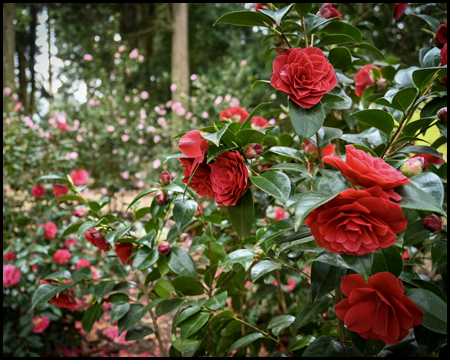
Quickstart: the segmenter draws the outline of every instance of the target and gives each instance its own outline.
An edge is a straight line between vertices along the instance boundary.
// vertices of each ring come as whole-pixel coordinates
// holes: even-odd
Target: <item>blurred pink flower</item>
[[[279,115],[279,119],[282,120],[286,118],[288,116],[286,114],[282,113]]]
[[[103,330],[103,334],[105,335],[112,340],[114,340],[118,335],[118,330],[117,326],[113,326],[115,327],[109,327]]]
[[[144,60],[144,56],[141,54],[140,56],[139,54],[138,60],[142,62]]]
[[[75,121],[74,119],[73,125],[73,129],[76,130],[79,128],[80,122],[80,121],[76,119]]]
[[[127,180],[128,178],[129,180],[129,173],[130,172],[126,171],[125,172],[124,171],[122,175],[123,179]]]
[[[167,128],[167,123],[165,119],[163,118],[158,118],[157,123],[164,128]]]
[[[138,90],[138,89],[135,88],[131,91],[135,94],[137,94]]]
[[[5,95],[7,96],[11,94],[11,88],[7,87],[6,86],[3,90],[4,95]]]
[[[18,94],[14,93],[13,95],[12,93],[12,99],[17,101],[18,99]]]
[[[23,103],[19,102],[14,106],[14,111],[18,111],[22,106],[22,104]]]
[[[78,142],[82,142],[83,141],[83,137],[81,135],[77,135],[76,138],[76,139]]]
[[[153,168],[156,169],[160,167],[161,165],[161,160],[159,159],[157,159],[153,161]]]
[[[154,138],[154,142],[155,144],[158,143],[161,139],[162,138],[158,135],[157,134]]]
[[[186,115],[186,119],[189,120],[191,117],[192,119],[193,113],[192,112],[188,112]]]
[[[141,99],[145,100],[149,98],[149,93],[146,91],[142,91],[140,95]]]
[[[91,61],[93,59],[92,55],[88,54],[85,54],[83,57],[84,60],[87,61]]]
[[[269,119],[269,124],[271,125],[275,125],[276,124],[276,120],[275,119],[271,119],[270,121]]]
[[[120,45],[122,46],[119,46],[118,50],[119,52],[123,52],[126,48],[126,46],[124,45]]]
[[[124,98],[125,102],[128,102],[126,103],[130,102],[130,97],[129,96],[125,96]]]
[[[130,136],[128,135],[122,135],[121,139],[122,139],[123,142],[127,142],[130,138]]]
[[[171,108],[172,104],[172,101],[168,101],[166,104],[167,109],[168,108]]]
[[[6,118],[6,120],[5,120],[8,125],[12,124],[11,123],[11,119],[10,118]]]
[[[144,127],[144,125],[143,124],[139,124],[138,127],[138,129],[143,129]]]
[[[170,89],[172,92],[176,90],[177,88],[177,86],[174,82],[172,85],[171,83]]]
[[[141,180],[135,185],[140,188],[144,187],[144,182]]]
[[[131,73],[131,70],[128,66],[125,70],[126,73],[129,74]]]
[[[204,111],[203,113],[202,111],[202,117],[206,119],[206,118],[210,117],[209,116],[208,112]]]
[[[243,67],[247,65],[247,61],[246,60],[242,60],[240,63],[240,66]]]
[[[240,105],[240,101],[236,98],[232,98],[230,105],[233,106],[238,106]]]
[[[148,128],[147,126],[147,132],[155,132],[156,130],[157,129],[153,126],[149,126]]]
[[[112,154],[116,155],[118,153],[118,149],[113,149],[112,152]]]
[[[223,100],[223,97],[222,96],[218,96],[215,100],[215,102],[214,100],[215,105],[219,105]]]
[[[197,78],[198,77],[197,74],[193,74],[190,76],[190,80],[193,81],[195,81]]]
[[[120,119],[119,121],[119,125],[123,126],[127,123],[126,119]]]
[[[116,128],[112,125],[108,125],[110,126],[107,126],[107,131],[109,132],[113,132],[115,129]]]
[[[130,59],[134,59],[138,57],[139,53],[138,55],[138,49],[136,48],[132,50],[129,55]]]
[[[139,97],[135,96],[134,98],[133,96],[133,102],[136,103],[139,101]]]
[[[100,191],[102,195],[106,196],[107,194],[107,189],[103,187]]]
[[[143,109],[141,109],[140,112],[140,116],[141,120],[143,120],[147,118],[147,115],[145,110]]]
[[[88,102],[90,106],[94,106],[95,104],[95,99],[94,98],[90,98]]]
[[[227,94],[225,97],[225,99],[227,102],[231,101],[232,97],[231,94]]]
[[[116,53],[115,52],[114,57],[118,59],[119,57],[120,59],[121,55],[120,53]]]
[[[181,116],[185,115],[186,111],[183,107],[178,108],[176,109],[176,113],[180,116]]]

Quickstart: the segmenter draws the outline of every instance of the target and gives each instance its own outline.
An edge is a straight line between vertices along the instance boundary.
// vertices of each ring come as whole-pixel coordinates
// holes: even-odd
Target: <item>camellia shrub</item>
[[[273,112],[290,120],[289,132],[258,118],[259,110],[272,104],[266,100],[251,111],[234,105],[208,126],[178,135],[179,152],[166,159],[177,163],[181,174],[175,178],[163,171],[157,186],[143,190],[129,205],[132,218],[101,212],[106,202],[86,199],[71,178],[51,175],[39,179],[68,186],[71,191],[56,200],[87,212],[84,218],[73,218],[62,236],[76,236],[78,243],[96,247],[102,257],[114,256],[121,265],[105,266],[102,277],[94,279],[90,267],[51,274],[35,292],[31,301],[32,308],[45,307],[69,308],[86,294],[90,306],[84,313],[81,325],[87,334],[100,316],[105,302],[112,303],[111,319],[130,342],[154,333],[164,356],[338,356],[437,355],[446,341],[447,323],[446,296],[447,292],[446,191],[447,165],[437,148],[447,142],[446,103],[447,54],[443,36],[431,37],[443,31],[438,19],[424,15],[414,15],[430,34],[430,45],[422,49],[416,66],[408,68],[383,61],[383,53],[364,39],[361,30],[348,22],[330,3],[313,12],[313,4],[292,4],[281,9],[259,4],[256,11],[238,11],[223,15],[214,25],[259,26],[269,32],[264,41],[270,43],[269,52],[276,51],[271,78],[257,82],[254,86],[272,86],[286,102]],[[172,343],[168,351],[163,345],[156,317],[172,313]],[[442,136],[430,145],[422,135],[436,126]],[[15,287],[16,274],[8,267],[8,281],[5,286]],[[392,18],[404,16],[405,6],[392,8]],[[153,328],[139,323],[147,314],[153,319]],[[65,254],[60,253],[57,261],[66,262]]]

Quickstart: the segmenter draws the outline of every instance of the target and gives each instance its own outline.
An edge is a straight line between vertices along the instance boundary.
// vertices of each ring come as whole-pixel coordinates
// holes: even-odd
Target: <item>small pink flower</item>
[[[128,102],[126,103],[130,102],[130,97],[129,96],[125,96],[124,98],[125,102]]]
[[[125,134],[124,136],[123,134],[121,138],[123,142],[127,142],[130,138],[130,136]]]
[[[192,81],[194,81],[198,78],[197,74],[193,74],[190,76],[190,80]]]
[[[139,97],[135,96],[134,98],[133,96],[133,102],[135,103],[139,102]],[[130,116],[132,116],[131,114]]]
[[[144,56],[141,54],[140,56],[139,54],[138,60],[142,62],[144,60]]]
[[[242,60],[240,63],[240,66],[243,67],[247,65],[247,61],[246,60]]]
[[[87,171],[84,169],[79,169],[81,170],[73,171],[70,175],[70,176],[72,179],[72,180],[76,186],[82,186],[86,184],[89,176]]]
[[[172,85],[171,83],[170,90],[173,91],[171,92],[176,91],[177,87],[177,86],[174,82]]]
[[[106,196],[107,194],[107,189],[103,187],[104,188],[100,188],[102,189],[100,190],[102,195]]]
[[[118,59],[119,57],[120,59],[121,55],[120,53],[116,53],[115,52],[114,57]]]
[[[121,45],[120,47],[119,45],[118,51],[121,52],[125,51],[126,47],[125,45]]]
[[[230,101],[230,106],[239,106],[240,104],[240,103],[239,99],[236,98],[232,98],[231,103]]]
[[[215,100],[215,102],[214,100],[215,105],[219,105],[223,100],[223,96],[218,96]]]
[[[116,155],[118,153],[118,149],[113,149],[112,152],[112,154]]]
[[[186,111],[183,107],[178,108],[176,109],[176,113],[180,116],[181,116],[185,115]]]
[[[18,94],[14,93],[13,95],[12,93],[12,99],[16,101],[18,100]]]
[[[76,138],[76,139],[78,142],[82,142],[83,141],[83,137],[81,135],[77,135]]]
[[[6,118],[5,122],[9,125],[11,124],[11,119],[10,118]]]
[[[124,171],[122,175],[123,179],[127,180],[128,178],[129,180],[129,173],[130,172],[126,171],[125,172]]]
[[[14,109],[12,110],[17,111],[22,107],[22,104],[23,103],[19,102],[14,106]]]
[[[171,100],[167,102],[166,105],[167,108],[171,108],[173,102]]]
[[[93,58],[93,56],[89,54],[85,54],[83,57],[84,60],[87,61],[91,61]]]
[[[130,59],[134,59],[138,57],[139,53],[138,54],[138,49],[136,48],[132,50],[129,55]]]
[[[115,129],[116,128],[112,125],[108,125],[110,126],[107,126],[107,131],[109,132],[113,132]]]
[[[33,330],[31,330],[35,333],[41,333],[45,331],[49,325],[50,323],[50,321],[48,317],[42,316],[44,317],[34,317],[31,322],[35,324]]]
[[[78,270],[82,268],[83,267],[88,267],[90,266],[90,262],[88,260],[84,259],[80,259],[77,264],[76,266],[76,270]]]
[[[126,125],[127,122],[126,119],[120,119],[119,121],[119,125],[123,126]]]
[[[3,90],[4,95],[9,96],[11,93],[11,88],[7,87],[6,86]]]
[[[66,249],[58,249],[53,256],[53,259],[56,264],[63,265],[67,264],[69,261],[71,256],[70,252]]]
[[[274,119],[270,119],[272,120],[269,120],[268,124],[269,122],[269,125],[275,125],[276,124],[276,120]]]
[[[131,70],[128,66],[125,70],[126,73],[129,74],[131,73]]]
[[[158,135],[157,134],[154,138],[154,142],[155,144],[158,143],[161,139],[162,138]]]
[[[70,247],[74,246],[78,246],[78,242],[76,238],[69,238],[64,241],[64,243],[65,247],[69,249]]]
[[[147,132],[155,132],[156,130],[157,129],[153,126],[149,126],[148,128],[147,126]]]
[[[21,277],[21,273],[19,269],[16,269],[14,265],[10,264],[6,265],[3,265],[3,286],[10,287],[14,286],[15,285],[20,282]]]
[[[206,118],[210,117],[209,116],[208,112],[204,111],[203,113],[202,111],[202,117],[206,119]]]
[[[161,160],[159,159],[157,159],[153,161],[153,168],[156,169],[160,167],[161,165]]]
[[[149,98],[149,93],[146,91],[142,91],[140,95],[141,99],[146,100]]]
[[[114,340],[118,335],[118,329],[115,325],[114,327],[109,327],[103,330],[103,334],[105,335],[112,340]]]
[[[144,139],[140,139],[142,138],[138,139],[138,143],[141,145],[145,143]]]

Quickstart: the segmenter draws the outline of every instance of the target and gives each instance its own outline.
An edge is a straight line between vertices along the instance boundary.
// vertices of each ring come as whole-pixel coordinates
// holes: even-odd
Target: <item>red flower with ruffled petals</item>
[[[447,44],[447,24],[441,24],[436,33],[436,35],[435,37],[438,44],[442,45]]]
[[[319,17],[326,18],[324,19],[329,19],[337,17],[342,18],[342,15],[333,7],[331,3],[324,3],[322,7],[321,7],[316,15]]]
[[[44,316],[42,317],[37,317],[37,316],[32,319],[32,323],[34,323],[35,324],[32,331],[35,333],[40,333],[44,332],[47,328],[49,326],[50,322],[49,318]]]
[[[381,68],[371,64],[363,66],[360,70],[359,70],[355,76],[355,92],[358,97],[361,97],[364,90],[369,87],[373,85],[375,82],[375,78],[372,71],[373,68],[380,70]]]
[[[221,112],[220,117],[221,120],[229,120],[239,122],[243,122],[248,118],[249,114],[246,110],[238,106],[233,106],[228,109]]]
[[[257,130],[261,130],[266,128],[269,127],[269,122],[264,118],[260,116],[256,116],[251,119],[251,127]]]
[[[84,234],[86,240],[90,242],[93,245],[101,250],[105,251],[109,251],[110,250],[110,246],[109,244],[106,240],[102,233],[100,233],[97,229],[93,228],[92,228]]]
[[[203,163],[200,163],[195,174],[190,181],[189,186],[198,194],[202,196],[208,196],[213,199],[216,197],[212,189],[212,185],[210,177],[211,169],[211,165]],[[182,180],[182,182],[187,184],[190,177],[196,168],[195,159],[187,158],[179,158],[179,161],[183,164],[181,168],[185,168],[183,173],[184,177]]]
[[[40,224],[39,227],[43,227],[45,228],[45,232],[44,237],[45,239],[49,240],[55,237],[57,234],[58,229],[55,223],[51,222],[47,222],[49,223]]]
[[[427,154],[417,154],[412,157],[413,158],[422,157],[425,161],[424,165],[424,169],[427,170],[428,165],[432,164],[439,165],[445,163],[445,161],[440,158],[439,157]]]
[[[56,198],[60,196],[66,195],[69,191],[70,190],[67,186],[55,184],[56,185],[52,185],[53,190]]]
[[[357,333],[364,339],[380,340],[389,345],[397,343],[407,336],[409,328],[418,326],[423,320],[423,313],[417,305],[404,294],[405,290],[401,281],[392,274],[388,272],[380,272],[370,277],[368,283],[365,282],[362,276],[358,274],[346,275],[341,282],[341,287],[342,291],[347,298],[336,304],[335,309],[337,317],[344,321],[346,326],[349,330]]]
[[[69,251],[66,249],[58,249],[53,256],[53,260],[54,260],[56,264],[63,265],[68,263],[70,259],[71,255]]]
[[[82,169],[75,171],[73,171],[70,176],[71,177],[74,184],[74,185],[78,186],[82,186],[86,184],[88,180],[89,176],[88,172],[86,170]]]

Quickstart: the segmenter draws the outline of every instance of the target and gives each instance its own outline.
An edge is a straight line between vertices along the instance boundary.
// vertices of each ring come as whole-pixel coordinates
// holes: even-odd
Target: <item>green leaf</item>
[[[322,193],[326,193],[331,195],[336,194],[338,194],[348,189],[347,185],[337,177],[324,176],[318,180],[314,185],[315,189],[316,190]]]
[[[434,80],[440,78],[447,77],[447,66],[437,67],[423,69],[419,69],[415,70],[412,74],[412,80],[414,84],[419,90],[421,94],[432,84]]]
[[[233,350],[242,348],[247,346],[256,340],[264,337],[265,336],[261,333],[257,332],[256,333],[252,333],[244,336],[232,344],[229,349],[228,354],[230,354]]]
[[[268,169],[263,169],[262,172],[264,172],[270,170],[276,170],[291,171],[301,173],[303,173],[310,177],[312,177],[312,176],[308,169],[304,166],[299,164],[287,163],[281,163],[283,164],[279,164],[275,165]]]
[[[268,128],[264,130],[246,129],[241,130],[236,136],[236,142],[240,145],[244,147],[246,145],[250,143],[257,143],[262,144],[266,135],[272,128]]]
[[[249,261],[253,261],[253,260],[257,255],[253,252],[251,250],[245,249],[241,249],[232,252],[226,256],[226,257],[222,262],[220,266],[223,267],[229,265],[235,264],[240,262]]]
[[[177,227],[179,231],[180,231],[191,222],[196,210],[198,206],[197,202],[193,200],[187,200],[185,201],[179,201],[174,204],[173,213],[173,217]]]
[[[431,29],[434,33],[437,32],[438,28],[439,28],[440,24],[439,20],[433,17],[426,15],[420,14],[416,14],[412,13],[407,15],[412,16],[414,16],[419,18],[425,21],[429,25]]]
[[[251,279],[253,283],[261,277],[273,271],[281,268],[282,264],[280,263],[268,260],[262,260],[253,266],[251,270]]]
[[[113,246],[114,246],[118,239],[128,232],[131,228],[131,226],[128,226],[123,229],[111,232],[105,235],[106,240]]]
[[[271,21],[269,17],[259,12],[249,11],[237,11],[226,14],[222,16],[215,22],[213,26],[222,23],[234,25],[239,26],[257,26],[266,27],[265,23],[266,24],[270,24]]]
[[[314,106],[308,109],[305,109],[294,103],[290,98],[289,103],[289,111],[292,123],[295,131],[299,137],[300,145],[301,145],[318,131],[322,127],[325,117],[325,113],[322,105],[320,102]]]
[[[201,341],[190,339],[185,339],[184,341],[179,338],[177,338],[172,344],[175,349],[185,354],[186,357],[186,352],[190,350],[195,348],[195,349],[200,345]]]
[[[129,309],[127,313],[118,321],[118,325],[119,335],[124,331],[127,330],[137,323],[143,316],[143,306],[140,304],[131,304]]]
[[[250,179],[252,183],[262,190],[268,194],[272,196],[284,204],[289,197],[291,189],[291,183],[289,178],[286,174],[276,171],[269,171],[257,176],[251,176]]]
[[[124,340],[128,341],[137,340],[145,337],[154,333],[153,329],[149,328],[151,327],[146,326],[138,325],[140,326],[133,327],[128,330]]]
[[[441,180],[439,176],[435,174],[430,172],[425,172],[427,173],[422,173],[418,175],[411,178],[411,180],[417,187],[431,195],[436,199],[438,203],[442,205],[444,200],[444,187]]]
[[[204,289],[202,285],[197,282],[198,281],[190,277],[182,276],[180,276],[172,280],[172,284],[176,291],[181,293],[186,296],[192,296],[203,295],[204,293]]]
[[[56,272],[55,272],[48,275],[44,277],[45,281],[47,279],[71,279],[72,277],[71,273],[69,271],[65,270],[61,270]]]
[[[372,45],[368,43],[362,42],[358,43],[360,44],[350,45],[347,47],[352,48],[359,48],[368,51],[372,52],[378,55],[382,58],[384,59],[384,54],[378,49]],[[388,78],[388,80],[393,80],[393,76],[392,78]]]
[[[91,229],[94,228],[107,220],[102,218],[102,219],[99,220],[94,222],[95,221],[88,221],[84,223],[79,227],[77,232],[78,240],[81,240],[84,236],[85,233]]]
[[[172,247],[170,252],[168,256],[168,260],[167,263],[169,267],[175,274],[192,278],[196,279],[197,277],[195,264],[192,258],[187,251],[179,247]]]
[[[65,236],[76,232],[83,223],[75,223],[66,228],[62,235],[62,237],[66,237]]]
[[[260,12],[268,16],[275,21],[279,27],[281,23],[285,18],[294,8],[294,4],[291,4],[277,11],[272,11],[260,9],[259,12]]]
[[[144,307],[143,312],[144,315],[156,306],[161,303],[167,301],[167,299],[163,298],[157,298],[153,300],[148,304]]]
[[[369,357],[373,357],[377,355],[386,345],[383,341],[379,340],[373,340],[369,339],[369,340],[364,339],[358,334],[354,332],[350,332],[351,337],[353,345],[364,354]]]
[[[228,151],[236,149],[236,146],[232,147],[224,145],[222,145],[218,147],[216,146],[211,146],[208,148],[207,159],[207,163],[209,163],[215,159],[221,154],[226,151]]]
[[[431,237],[430,236],[434,235],[426,229],[424,228],[422,219],[421,219],[416,222],[407,228],[407,229],[404,235],[404,245],[407,246],[413,246]]]
[[[434,241],[432,245],[431,252],[432,264],[433,262],[432,270],[434,270],[440,266],[448,264],[447,263],[447,242],[445,241]]]
[[[351,116],[364,123],[368,125],[376,128],[382,131],[390,137],[392,131],[394,127],[394,120],[391,114],[385,111],[377,109],[367,109],[369,110],[364,110],[356,112],[351,114]]]
[[[145,245],[150,248],[152,248],[154,243],[154,240],[156,235],[156,231],[153,229],[146,234],[146,235],[136,241],[139,243]]]
[[[367,282],[368,280],[373,261],[373,253],[366,254],[362,256],[353,256],[342,254],[335,254],[327,251],[323,251],[314,261],[318,261],[322,262],[339,267],[347,269],[351,269],[362,275]]]
[[[434,196],[429,194],[418,187],[412,182],[401,186],[396,189],[396,191],[403,199],[398,203],[404,208],[436,212],[446,216],[446,214],[444,210]]]
[[[162,190],[158,188],[150,188],[142,191],[135,197],[129,205],[127,209],[127,211],[132,206],[138,201],[145,196],[154,192]]]
[[[279,315],[281,316],[277,316],[270,321],[268,327],[269,330],[272,329],[272,333],[276,336],[278,336],[282,331],[288,327],[295,321],[295,317],[290,315]]]
[[[349,143],[362,145],[370,149],[372,143],[375,147],[387,142],[387,137],[384,133],[377,129],[373,127],[369,129],[362,132],[358,134],[343,134],[340,138]]]
[[[339,342],[339,341],[328,336],[320,336],[313,342],[309,345],[303,353],[302,357],[346,357],[347,353],[345,345]]]
[[[185,302],[183,299],[167,299],[164,301],[160,303],[157,309],[157,316],[159,317],[174,311],[178,311]]]
[[[339,87],[336,87],[324,95],[321,102],[324,106],[326,110],[331,109],[350,109],[353,102],[351,98],[345,93],[343,89]],[[342,76],[339,76],[341,83],[342,81]],[[340,74],[336,72],[336,75]]]
[[[45,284],[40,286],[36,291],[33,296],[32,301],[32,308],[49,301],[49,300],[62,291],[70,287],[74,283],[67,283],[58,286],[49,284]]]
[[[343,134],[342,130],[323,126],[317,133],[319,137],[320,147],[324,148],[329,145],[332,140],[340,138]],[[317,145],[316,136],[315,138],[314,136],[309,139],[313,144],[317,149]]]
[[[254,82],[251,88],[251,90],[252,90],[257,87],[263,84],[269,84],[270,86],[270,80],[258,80]],[[277,36],[276,34],[275,36]]]
[[[428,146],[420,146],[414,145],[416,146],[407,146],[398,151],[407,154],[411,153],[416,154],[426,154],[435,156],[443,160],[442,156],[437,150],[432,147]]]
[[[339,285],[341,280],[346,274],[347,270],[328,264],[317,261],[314,261],[311,268],[311,281],[312,301],[313,303],[317,301],[323,297],[323,296],[332,291]]]
[[[262,103],[257,106],[249,115],[247,118],[241,125],[238,133],[243,130],[249,128],[251,128],[251,120],[256,114],[260,109],[270,104],[273,104],[270,102],[266,102],[268,103]]]
[[[171,293],[176,291],[175,290],[175,289],[171,282],[165,279],[159,279],[156,283],[154,287],[154,290],[157,295],[163,298],[167,298],[167,299],[171,298]]]
[[[332,195],[324,193],[311,191],[310,192],[302,193],[299,200],[296,205],[295,210],[295,230],[297,231],[301,224],[306,218],[309,213],[315,209],[323,205],[338,195],[339,194],[332,194]]]
[[[82,268],[74,272],[72,276],[72,279],[74,283],[85,280],[89,280],[92,279],[92,272],[90,268],[88,267],[82,267]]]
[[[135,257],[133,261],[133,270],[136,271],[140,271],[150,267],[155,263],[156,263],[159,257],[159,253],[157,248],[151,249],[146,246],[142,246],[137,252]]]
[[[299,39],[298,43],[301,43],[300,42],[304,36],[310,33],[315,33],[321,28],[322,28],[327,24],[338,19],[338,18],[325,19],[323,18],[310,13],[309,13],[304,16],[305,17],[305,21],[306,31],[303,31],[299,36],[298,34]]]
[[[323,36],[322,38],[317,45],[318,48],[328,45],[340,44],[345,43],[357,43],[351,36],[344,34],[335,34],[333,35]]]
[[[224,291],[208,300],[205,302],[204,306],[212,310],[216,310],[223,309],[226,305],[227,293],[228,292]]]
[[[418,93],[417,89],[413,87],[408,87],[410,88],[405,88],[400,90],[396,92],[394,96],[389,98],[387,97],[377,99],[375,102],[377,104],[395,109],[401,111],[405,114],[410,106],[412,105]]]
[[[313,304],[313,303],[309,302],[305,305],[297,315],[293,324],[293,328],[294,332],[295,332],[303,326],[307,324],[317,315],[322,312],[323,309],[329,305],[332,299],[326,296],[323,297],[323,298]]]
[[[50,180],[61,181],[67,184],[71,184],[70,183],[67,178],[59,175],[45,175],[40,177],[36,180],[37,182],[45,180]]]
[[[344,22],[340,21],[339,22],[335,21],[337,22],[332,22],[328,24],[319,31],[324,32],[331,34],[344,34],[350,36],[353,40],[354,42],[361,43],[362,39],[362,35],[359,29],[354,26]]]
[[[116,304],[112,307],[111,312],[111,323],[113,323],[119,320],[127,314],[129,310],[131,305],[127,301],[127,303]]]
[[[90,306],[86,311],[83,316],[82,321],[82,327],[84,331],[88,334],[89,334],[94,324],[103,312],[103,305],[99,303]]]
[[[424,357],[430,357],[434,352],[439,350],[446,339],[446,335],[434,332],[421,325],[414,327],[415,338],[418,344],[419,349],[421,353]]]
[[[435,121],[437,120],[437,116],[432,116],[434,117],[429,117],[420,119],[412,122],[405,126],[403,130],[403,133],[408,136],[414,136],[417,132],[418,131],[425,128],[430,125]]]
[[[181,339],[184,340],[195,333],[199,330],[208,322],[209,318],[209,313],[204,312],[200,312],[192,316],[186,320],[184,321],[180,327],[180,331]]]
[[[92,291],[92,295],[96,297],[98,302],[100,302],[103,298],[103,297],[107,295],[111,292],[115,285],[115,281],[103,281],[93,286]]]
[[[304,161],[305,163],[306,159],[298,150],[292,148],[279,146],[273,146],[275,147],[271,147],[268,151],[273,153],[297,160],[303,163]]]
[[[407,289],[406,294],[422,311],[425,316],[421,325],[432,331],[442,334],[447,334],[447,306],[444,301],[432,292],[422,289]]]
[[[432,49],[427,52],[423,59],[423,67],[428,68],[433,67],[437,67],[440,65],[441,61],[441,51],[437,47],[433,47]]]
[[[220,146],[220,140],[230,125],[231,123],[230,123],[224,126],[217,132],[201,136],[203,138],[212,142],[218,147]]]
[[[249,188],[245,193],[237,202],[235,206],[231,206],[227,207],[230,220],[231,224],[239,236],[243,238],[251,232],[255,219],[255,214],[252,191]]]
[[[387,248],[384,248],[378,251],[373,253],[373,260],[371,272],[373,274],[380,272],[389,272],[393,274],[397,277],[400,276],[403,269],[403,261],[398,248],[394,245]]]
[[[114,304],[118,304],[129,303],[129,299],[130,300],[127,294],[123,293],[113,293],[115,294],[111,294],[108,298],[108,302],[110,302]]]
[[[295,9],[297,12],[300,18],[304,17],[305,16],[311,11],[313,6],[312,3],[295,3]]]
[[[59,202],[66,201],[78,201],[84,204],[86,204],[86,200],[83,198],[79,196],[75,195],[68,194],[66,195],[58,196],[57,199]]]

